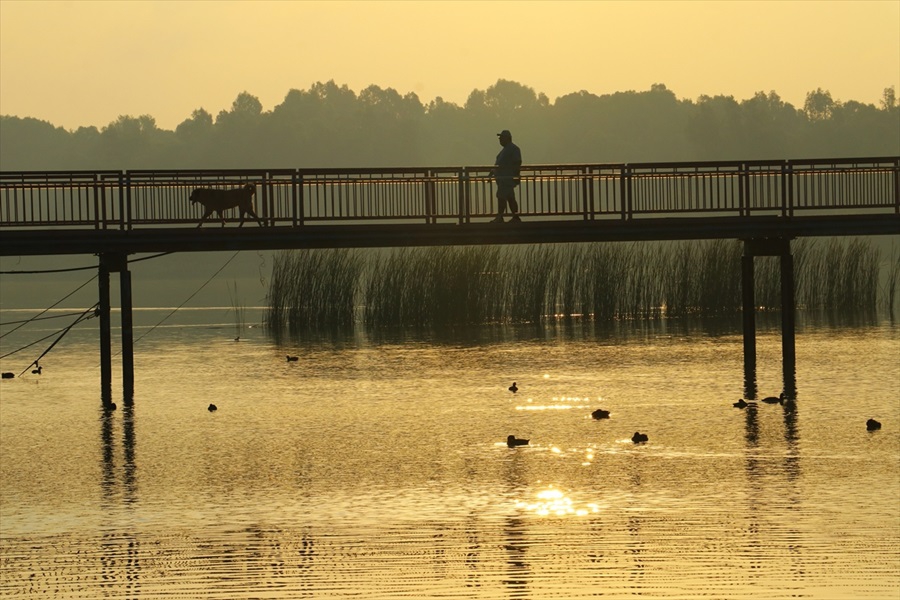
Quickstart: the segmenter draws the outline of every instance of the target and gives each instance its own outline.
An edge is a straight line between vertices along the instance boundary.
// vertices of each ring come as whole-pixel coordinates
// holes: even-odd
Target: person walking
[[[512,142],[512,136],[509,130],[504,130],[497,134],[502,149],[496,158],[495,167],[490,173],[495,179],[497,187],[498,212],[492,223],[500,223],[504,222],[503,216],[508,204],[512,217],[509,222],[520,222],[518,203],[515,196],[515,187],[519,185],[519,178],[522,161],[520,148]]]

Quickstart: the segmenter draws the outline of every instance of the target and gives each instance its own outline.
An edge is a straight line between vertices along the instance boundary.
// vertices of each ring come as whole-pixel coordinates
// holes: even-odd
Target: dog
[[[201,203],[204,208],[204,213],[197,227],[201,227],[204,221],[215,211],[222,220],[222,226],[225,227],[224,211],[234,208],[239,208],[241,218],[239,227],[243,226],[246,214],[252,216],[261,227],[263,224],[254,210],[253,199],[255,192],[255,185],[248,183],[241,187],[224,190],[208,188],[197,188],[193,190],[190,196],[191,203]]]

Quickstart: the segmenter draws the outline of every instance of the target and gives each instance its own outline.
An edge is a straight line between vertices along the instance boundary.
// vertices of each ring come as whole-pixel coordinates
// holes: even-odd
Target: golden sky
[[[462,105],[472,89],[485,89],[501,78],[519,82],[551,98],[582,90],[599,95],[630,90],[648,90],[653,83],[663,83],[681,99],[722,94],[745,100],[758,91],[775,91],[785,100],[801,108],[807,92],[823,87],[836,99],[878,104],[885,87],[894,86],[900,94],[900,0],[804,1],[640,1],[621,2],[463,1],[348,2],[248,1],[80,1],[0,0],[0,114],[35,117],[71,129],[84,125],[105,126],[120,115],[152,115],[159,126],[170,130],[201,106],[214,115],[228,108],[242,90],[259,97],[265,111],[280,103],[291,88],[307,89],[315,82],[332,80],[357,92],[372,84],[406,93],[414,91],[425,104],[436,97]]]

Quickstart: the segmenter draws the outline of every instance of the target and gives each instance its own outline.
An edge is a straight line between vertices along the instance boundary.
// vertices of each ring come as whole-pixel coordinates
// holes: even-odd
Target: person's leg
[[[497,200],[498,204],[498,208],[497,215],[494,220],[496,222],[502,222],[504,213],[505,213],[507,206],[507,194],[505,189],[499,186],[496,195]]]
[[[519,220],[518,214],[519,210],[518,203],[515,196],[514,190],[510,190],[508,198],[508,204],[514,220]]]

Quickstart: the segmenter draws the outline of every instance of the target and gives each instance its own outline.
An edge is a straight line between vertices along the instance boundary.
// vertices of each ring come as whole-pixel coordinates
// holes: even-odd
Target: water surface
[[[614,327],[489,328],[440,336],[357,335],[274,341],[257,328],[243,330],[240,342],[219,311],[199,312],[183,322],[156,329],[136,344],[135,404],[104,412],[100,405],[97,341],[90,329],[70,335],[42,361],[44,374],[2,381],[0,401],[0,595],[69,598],[398,598],[892,598],[900,596],[900,329],[887,321],[846,326],[802,321],[797,339],[796,402],[738,410],[731,406],[745,391],[739,324],[620,324]],[[756,379],[760,397],[783,390],[778,329],[761,326]],[[509,450],[504,442],[508,433],[531,440],[528,446]],[[2,339],[4,353],[35,333]],[[867,433],[864,422],[873,416],[883,423],[883,430]],[[634,445],[629,439],[636,430],[649,434],[649,443]],[[18,373],[25,366],[6,358],[1,369]],[[612,418],[594,421],[589,413],[602,406]]]

